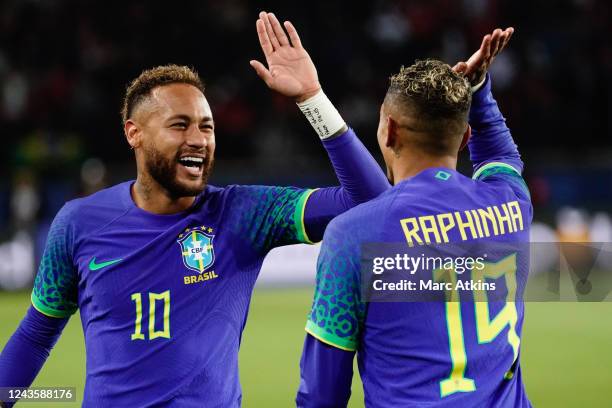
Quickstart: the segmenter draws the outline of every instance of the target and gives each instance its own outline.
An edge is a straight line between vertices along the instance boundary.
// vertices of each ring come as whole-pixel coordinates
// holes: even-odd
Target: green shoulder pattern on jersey
[[[70,233],[68,215],[66,210],[62,208],[51,226],[43,255],[34,284],[31,299],[33,306],[40,312],[51,317],[62,318],[72,315],[77,309],[77,281],[76,274],[73,268],[69,252]]]
[[[515,181],[514,184],[518,185],[530,198],[530,193],[527,185],[522,176],[520,172],[512,166],[506,163],[500,162],[491,162],[486,164],[480,168],[473,174],[472,179],[477,180],[482,180],[488,177],[496,175],[508,175],[511,180]]]
[[[251,186],[236,186],[236,195],[233,199],[232,212],[229,216],[233,220],[232,229],[235,233],[244,238],[258,251],[266,251],[278,246],[299,243],[312,243],[306,233],[304,222],[304,210],[309,196],[314,191],[291,187]]]
[[[325,234],[317,266],[316,286],[312,308],[305,328],[308,333],[322,342],[347,351],[355,351],[358,346],[358,337],[365,313],[365,305],[360,299],[359,266],[359,245],[354,237],[350,234],[338,234],[337,225],[332,221]]]
[[[309,238],[306,231],[304,219],[305,209],[307,201],[310,196],[316,189],[308,190],[303,193],[298,200],[294,214],[294,224],[296,225],[298,241],[310,244],[315,244]]]

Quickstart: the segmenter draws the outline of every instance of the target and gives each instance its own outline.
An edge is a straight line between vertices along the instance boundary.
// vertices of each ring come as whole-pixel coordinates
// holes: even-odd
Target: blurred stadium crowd
[[[478,45],[482,34],[496,26],[514,26],[517,31],[511,46],[493,66],[494,90],[526,162],[526,173],[536,208],[536,218],[557,234],[564,234],[561,219],[582,220],[588,235],[595,228],[599,240],[610,238],[612,202],[612,13],[608,0],[533,0],[526,2],[504,0],[391,0],[360,3],[344,1],[322,2],[250,2],[243,0],[160,2],[143,1],[3,0],[0,4],[0,126],[3,144],[0,155],[0,255],[0,288],[28,284],[50,221],[64,201],[135,176],[132,154],[124,140],[118,111],[126,84],[144,68],[172,62],[194,66],[205,80],[217,127],[217,164],[212,183],[274,183],[310,186],[335,182],[324,152],[310,128],[291,101],[270,93],[248,65],[249,58],[260,58],[254,25],[259,9],[273,10],[281,19],[292,19],[317,67],[325,91],[378,159],[375,137],[379,105],[385,93],[388,75],[418,58],[433,57],[452,63],[465,58]],[[460,168],[469,172],[467,155]],[[558,211],[568,206],[581,209]]]

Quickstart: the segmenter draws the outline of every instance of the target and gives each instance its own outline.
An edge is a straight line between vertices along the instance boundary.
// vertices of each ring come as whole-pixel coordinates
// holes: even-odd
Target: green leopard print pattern
[[[312,308],[309,314],[306,331],[321,341],[342,349],[351,351],[356,350],[358,343],[358,338],[365,315],[365,303],[361,302],[359,272],[359,245],[356,237],[352,234],[343,232],[333,220],[326,230],[317,265],[316,288]]]
[[[483,180],[486,178],[494,177],[503,178],[504,180],[517,187],[522,191],[530,198],[530,193],[527,184],[521,175],[513,168],[508,165],[502,164],[498,165],[495,163],[490,163],[482,167],[474,178],[477,180]]]
[[[31,299],[35,308],[42,313],[54,317],[62,318],[72,315],[77,309],[77,275],[72,265],[70,248],[72,239],[69,221],[70,215],[66,205],[58,214],[53,222],[49,232],[46,245],[34,284]]]
[[[244,186],[236,186],[232,209],[232,229],[235,234],[245,238],[254,248],[258,252],[264,253],[275,247],[285,245],[300,243],[311,243],[306,234],[303,222],[303,214],[306,201],[312,190],[307,190],[290,187]]]

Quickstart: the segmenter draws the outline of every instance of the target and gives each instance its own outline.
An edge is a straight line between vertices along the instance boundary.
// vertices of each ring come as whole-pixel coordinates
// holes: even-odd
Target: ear
[[[471,127],[468,123],[467,128],[463,136],[460,147],[459,146],[459,151],[461,151],[466,147],[468,142],[471,135]]]
[[[384,136],[385,138],[385,146],[394,150],[395,150],[396,145],[398,138],[397,132],[398,128],[397,122],[388,114],[386,122],[386,132]]]
[[[127,120],[124,124],[124,133],[128,142],[133,150],[141,145],[140,135],[141,133],[138,125],[132,120]]]

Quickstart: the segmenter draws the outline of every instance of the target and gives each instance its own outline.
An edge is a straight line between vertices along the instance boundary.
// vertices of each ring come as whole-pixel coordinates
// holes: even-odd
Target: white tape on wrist
[[[321,89],[316,95],[303,102],[297,104],[304,115],[322,140],[326,139],[332,136],[345,126],[345,123],[337,110]]]
[[[471,90],[472,94],[473,94],[479,90],[480,90],[482,86],[483,86],[486,81],[486,74],[485,76],[481,82],[476,85],[471,87]]]

